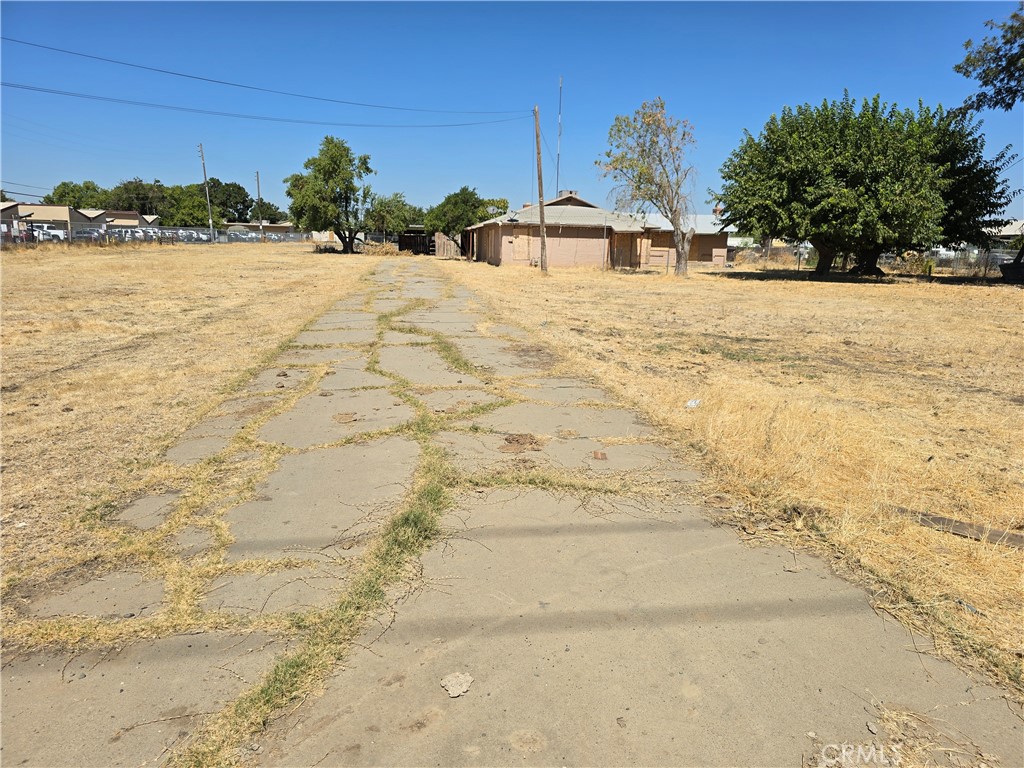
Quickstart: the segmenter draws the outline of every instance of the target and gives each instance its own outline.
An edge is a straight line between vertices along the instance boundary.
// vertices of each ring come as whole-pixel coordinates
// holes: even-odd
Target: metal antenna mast
[[[562,133],[562,95],[563,79],[560,75],[559,86],[559,99],[558,122],[557,148],[556,151],[556,194],[560,194],[560,148]]]

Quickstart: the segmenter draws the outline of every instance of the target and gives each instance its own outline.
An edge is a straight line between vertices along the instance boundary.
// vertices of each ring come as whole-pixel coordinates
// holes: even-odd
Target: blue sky
[[[644,101],[661,95],[673,115],[693,122],[697,143],[690,157],[697,169],[696,211],[709,212],[706,190],[719,184],[718,169],[747,129],[755,133],[783,106],[840,98],[845,87],[857,98],[875,95],[903,106],[960,104],[976,84],[951,70],[963,57],[963,41],[985,36],[984,20],[1007,18],[1016,3],[777,3],[773,2],[671,3],[528,3],[4,2],[0,6],[1,33],[6,37],[198,76],[335,99],[419,109],[513,114],[448,114],[365,108],[269,94],[134,69],[4,41],[1,50],[3,81],[50,89],[217,111],[314,121],[396,125],[478,122],[513,117],[511,122],[445,128],[339,127],[278,123],[154,109],[8,88],[2,88],[2,182],[7,195],[44,194],[59,181],[92,179],[106,188],[134,176],[175,185],[202,181],[197,145],[203,143],[209,175],[243,184],[255,196],[255,172],[260,171],[263,197],[287,208],[283,178],[300,170],[327,133],[345,139],[356,152],[370,154],[375,191],[404,193],[410,202],[427,207],[466,184],[486,197],[507,197],[514,207],[537,197],[531,108],[539,104],[544,136],[545,194],[554,196],[559,76],[565,78],[559,187],[574,189],[594,203],[609,205],[610,182],[601,179],[593,163],[607,147],[607,130],[617,114],[630,114]],[[1012,111],[983,113],[988,155],[1009,143],[1019,155],[1024,144],[1024,105]],[[1007,171],[1015,188],[1024,187],[1024,162]],[[1024,196],[1019,196],[1009,214],[1024,219]]]

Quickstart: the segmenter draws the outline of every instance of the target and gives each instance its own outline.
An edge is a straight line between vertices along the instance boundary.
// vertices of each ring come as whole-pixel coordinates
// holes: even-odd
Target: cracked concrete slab
[[[272,368],[264,371],[257,375],[246,388],[246,392],[270,392],[285,389],[290,389],[304,383],[309,375],[309,371],[305,369],[285,368]]]
[[[374,327],[364,329],[333,329],[327,330],[313,329],[305,331],[296,337],[294,344],[299,345],[311,346],[324,345],[368,344],[376,340],[377,331]]]
[[[437,444],[447,452],[451,461],[464,471],[471,472],[509,468],[523,469],[525,462],[537,466],[546,465],[572,470],[585,470],[599,474],[630,473],[657,481],[664,480],[691,483],[700,480],[700,473],[678,466],[668,448],[652,443],[610,445],[588,438],[550,438],[518,433],[508,435],[483,432],[441,432],[436,435]]]
[[[221,403],[214,412],[215,415],[235,416],[243,424],[267,411],[276,405],[276,401],[269,397],[251,396],[234,398]]]
[[[425,347],[385,347],[380,350],[380,368],[396,374],[417,385],[449,387],[459,385],[482,387],[484,382],[473,376],[453,370],[433,348]]]
[[[424,344],[429,343],[429,338],[419,334],[394,331],[387,331],[382,338],[382,343],[388,345]]]
[[[2,668],[2,712],[3,742],[1,754],[4,765],[82,768],[130,767],[161,762],[169,749],[181,743],[204,717],[219,710],[268,671],[276,655],[288,649],[287,643],[256,632],[242,635],[214,632],[201,635],[181,635],[119,647],[72,653],[43,653],[21,656],[5,656]]]
[[[457,389],[455,390],[443,390],[417,395],[432,411],[439,413],[455,413],[477,405],[497,402],[500,398],[485,391],[468,389]]]
[[[309,326],[309,330],[333,330],[350,329],[375,330],[377,326],[377,317],[374,313],[353,311],[332,311],[326,313]]]
[[[452,339],[452,342],[464,357],[471,363],[485,368],[496,376],[513,377],[535,374],[537,366],[530,360],[526,360],[516,352],[514,346],[507,341],[491,338],[475,336]]]
[[[143,497],[134,501],[125,508],[111,516],[111,521],[129,524],[143,530],[149,530],[165,522],[181,494],[173,492],[170,493]]]
[[[397,436],[362,444],[354,444],[283,457],[279,466],[259,489],[257,498],[227,512],[225,518],[236,541],[228,547],[227,559],[298,557],[308,559],[341,558],[357,554],[365,542],[366,536],[394,511],[407,489],[419,455],[419,446],[413,441]]]
[[[318,348],[290,347],[277,358],[278,363],[286,365],[297,365],[327,363],[336,362],[352,358],[354,354],[353,350],[341,347],[331,348]]]
[[[566,405],[549,405],[534,403],[515,403],[474,419],[473,423],[485,428],[508,433],[530,433],[543,436],[606,438],[627,438],[653,436],[654,430],[631,412],[621,409],[583,408]]]
[[[233,414],[224,414],[209,417],[198,424],[182,433],[182,440],[189,440],[204,437],[232,437],[243,427],[247,421],[245,417]]]
[[[480,316],[462,312],[453,312],[413,311],[396,319],[396,326],[407,325],[418,326],[431,331],[443,333],[452,336],[476,335],[478,323],[482,320]]]
[[[329,386],[299,399],[291,409],[269,420],[259,431],[259,439],[302,449],[333,442],[357,434],[396,426],[414,417],[416,411],[384,389],[344,391],[332,391]]]
[[[572,404],[585,401],[608,403],[608,397],[604,390],[576,379],[552,377],[552,378],[541,377],[525,380],[522,385],[513,388],[515,392],[532,400],[561,404]]]
[[[208,553],[216,543],[215,538],[210,530],[196,526],[187,526],[172,537],[174,547],[180,558],[187,559]]]
[[[166,459],[170,462],[185,466],[197,464],[219,453],[230,444],[230,437],[219,435],[210,436],[192,437],[182,440],[167,450]]]
[[[205,609],[250,616],[283,612],[294,613],[324,608],[337,600],[341,590],[347,582],[344,572],[336,567],[332,569],[309,567],[261,573],[230,574],[216,580],[211,584],[204,600]]]
[[[413,278],[406,281],[402,291],[402,296],[408,299],[420,299],[435,300],[440,299],[443,291],[443,285],[442,281],[434,279],[418,278]]]
[[[47,617],[69,615],[93,616],[107,618],[138,618],[151,615],[160,609],[164,593],[164,583],[160,580],[149,579],[144,574],[119,570],[31,601],[30,611],[33,615]]]
[[[343,362],[333,368],[319,383],[319,390],[343,390],[367,387],[388,387],[394,384],[392,380],[379,374],[365,370],[366,360],[358,359]]]
[[[433,586],[403,601],[387,634],[367,633],[373,653],[358,653],[329,681],[323,696],[273,726],[258,762],[261,766],[364,765],[641,765],[762,766],[801,765],[814,748],[810,732],[827,744],[866,743],[873,739],[864,726],[872,699],[932,713],[967,733],[1007,765],[1020,764],[1022,726],[995,689],[972,683],[948,663],[917,655],[908,632],[873,613],[862,590],[836,579],[817,561],[800,559],[800,570],[792,573],[793,555],[781,549],[744,549],[732,534],[693,515],[652,512],[648,518],[629,509],[592,516],[578,499],[535,491],[499,491],[464,501],[458,514],[466,522],[445,544],[423,555],[424,582]],[[450,699],[438,682],[455,671],[473,676],[473,687],[458,699]]]

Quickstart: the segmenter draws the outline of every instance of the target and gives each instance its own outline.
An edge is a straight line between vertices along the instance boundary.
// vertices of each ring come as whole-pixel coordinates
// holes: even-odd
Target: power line
[[[46,186],[32,185],[6,181],[0,179],[0,184],[12,186],[24,187],[34,189],[42,189],[51,190],[53,187]]]
[[[332,127],[393,128],[443,128],[462,127],[502,123],[527,119],[527,114],[515,117],[473,122],[440,124],[384,124],[350,123],[308,120],[225,112],[180,106],[135,101],[110,97],[57,90],[16,83],[0,82],[3,87],[77,98],[176,111],[225,117],[271,122],[327,126]]]
[[[352,106],[380,109],[439,114],[521,114],[525,110],[505,111],[473,111],[439,110],[383,105],[350,101],[277,90],[194,75],[87,54],[2,36],[2,40],[19,44],[119,65],[174,76],[233,87],[273,94]]]

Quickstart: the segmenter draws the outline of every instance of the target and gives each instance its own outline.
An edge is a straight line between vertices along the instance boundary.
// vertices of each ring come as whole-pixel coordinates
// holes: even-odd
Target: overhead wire
[[[52,187],[27,184],[23,184],[15,182],[11,182],[3,180],[0,180],[0,184],[12,186],[24,187],[34,189],[41,189],[50,190]]]
[[[526,119],[530,116],[525,113],[521,116],[491,120],[456,123],[434,124],[380,124],[321,121],[235,113],[180,106],[137,101],[106,96],[87,94],[3,81],[0,85],[9,88],[76,98],[190,113],[269,122],[326,126],[333,127],[392,128],[405,129],[463,127],[512,122]]]
[[[137,69],[226,86],[290,97],[368,108],[436,114],[507,115],[524,113],[524,110],[488,111],[466,110],[441,110],[376,104],[318,96],[278,90],[195,75],[78,52],[4,36],[0,36],[2,40],[23,45]]]

